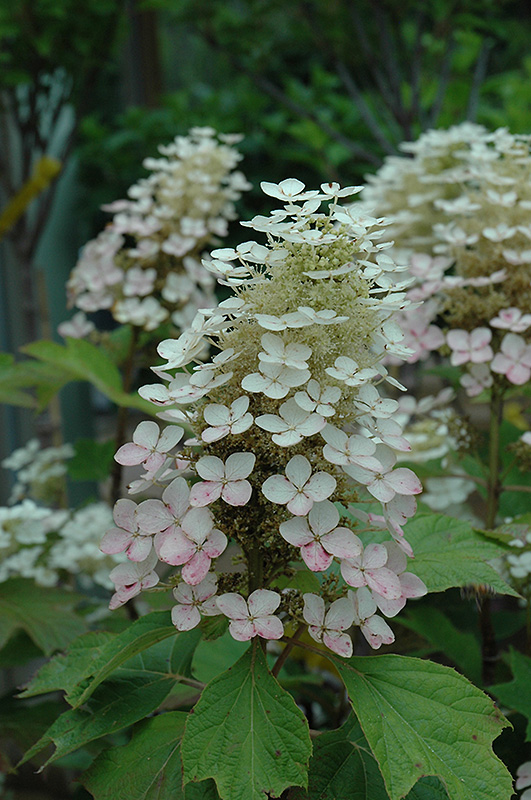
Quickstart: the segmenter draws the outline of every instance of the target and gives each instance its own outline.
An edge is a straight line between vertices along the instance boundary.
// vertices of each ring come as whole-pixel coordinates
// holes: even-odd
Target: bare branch
[[[438,120],[450,80],[453,55],[456,45],[453,33],[452,31],[447,38],[445,51],[441,65],[439,85],[435,99],[433,103],[429,117],[429,127],[434,127]]]
[[[415,41],[411,62],[411,87],[412,91],[411,108],[411,121],[418,120],[422,128],[423,126],[423,113],[420,102],[420,88],[422,68],[422,58],[424,50],[422,43],[422,35],[424,31],[426,19],[422,9],[417,15]],[[413,131],[409,131],[410,137]]]
[[[396,149],[389,140],[364,98],[353,77],[343,62],[337,60],[336,65],[336,69],[346,89],[356,106],[359,112],[361,117],[377,141],[387,154],[396,154]]]
[[[381,160],[376,155],[357,144],[353,141],[331,126],[325,121],[319,118],[318,115],[301,105],[287,95],[278,87],[266,78],[262,76],[250,73],[250,77],[257,86],[286,107],[299,116],[306,118],[314,122],[319,128],[333,139],[341,144],[357,157],[377,166],[381,165]]]
[[[395,99],[388,82],[380,67],[380,59],[371,46],[367,30],[356,6],[356,2],[352,2],[349,6],[349,12],[355,27],[359,44],[366,60],[366,65],[370,70],[377,86],[384,100],[391,111],[393,111],[395,104]]]
[[[476,118],[481,88],[486,76],[487,68],[490,52],[494,44],[492,40],[485,38],[482,42],[479,54],[476,62],[471,86],[467,105],[466,120],[474,121]]]

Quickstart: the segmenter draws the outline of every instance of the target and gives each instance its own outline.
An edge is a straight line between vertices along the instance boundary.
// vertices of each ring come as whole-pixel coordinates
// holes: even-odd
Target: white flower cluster
[[[328,183],[311,192],[297,179],[286,179],[279,184],[261,183],[264,193],[280,202],[282,208],[242,224],[266,235],[266,245],[253,241],[215,251],[206,266],[234,294],[212,309],[199,311],[187,332],[159,344],[159,353],[168,363],[153,370],[165,382],[142,387],[140,394],[163,409],[159,416],[172,424],[160,432],[157,423],[143,422],[115,457],[121,464],[143,464],[146,472],[133,491],[149,484],[163,487],[161,499],[119,500],[114,509],[115,528],[105,535],[101,548],[108,553],[125,552],[130,560],[110,573],[117,589],[110,606],[115,608],[158,581],[156,561],[183,568],[171,581],[178,604],[171,614],[179,631],[198,625],[202,614],[225,614],[235,639],[281,638],[284,620],[291,618],[308,625],[310,635],[344,657],[353,653],[348,628],[358,625],[373,648],[394,640],[392,631],[377,611],[393,617],[410,597],[422,596],[427,589],[417,577],[405,571],[411,550],[401,526],[414,514],[421,483],[410,469],[396,467],[397,452],[411,449],[394,417],[399,403],[379,393],[384,382],[403,390],[381,363],[386,352],[402,358],[409,354],[393,316],[408,305],[398,268],[381,242],[385,222],[341,205],[340,200],[360,190]],[[296,559],[322,578],[321,593],[305,593],[298,607],[290,605],[291,591],[274,591],[280,575],[293,576]],[[248,572],[221,574],[219,588],[211,563],[225,551],[229,537],[239,547]],[[195,362],[207,341],[218,351],[207,364]],[[175,452],[184,434],[179,422],[192,426],[196,436]],[[392,538],[383,545],[371,540],[371,531],[387,529]],[[356,504],[359,499],[380,506],[381,514],[361,510]],[[191,486],[182,474],[188,469],[197,479]],[[339,581],[338,591],[328,587]]]
[[[91,581],[106,588],[113,588],[107,573],[122,558],[104,555],[99,548],[101,534],[112,522],[112,514],[108,504],[96,502],[78,510],[56,509],[64,499],[64,480],[67,470],[66,461],[75,454],[71,444],[41,449],[38,440],[32,439],[25,446],[14,451],[2,462],[2,466],[14,472],[17,478],[7,507],[0,507],[0,583],[12,577],[32,578],[40,586],[56,586],[68,574],[78,576],[80,583]]]
[[[512,135],[506,128],[491,132],[470,122],[447,129],[424,132],[417,142],[401,145],[413,157],[390,157],[376,175],[368,178],[369,184],[363,194],[364,205],[375,205],[390,217],[389,236],[394,239],[395,251],[409,258],[409,273],[416,283],[407,293],[411,300],[425,300],[422,310],[411,316],[403,315],[401,321],[405,334],[405,343],[416,352],[409,359],[412,363],[445,345],[451,350],[452,364],[465,366],[462,384],[470,396],[478,395],[502,374],[510,384],[522,385],[531,378],[531,136]]]
[[[113,219],[99,236],[85,246],[67,284],[69,304],[83,310],[59,328],[63,336],[84,336],[94,328],[82,313],[108,308],[118,322],[131,324],[150,331],[169,318],[179,328],[186,327],[199,307],[214,303],[212,275],[201,266],[200,255],[204,248],[227,234],[228,222],[236,217],[234,203],[250,185],[241,172],[234,170],[242,155],[233,146],[241,136],[217,134],[212,128],[192,128],[188,136],[177,136],[171,144],[158,147],[161,157],[145,159],[144,165],[152,174],[134,184],[128,191],[129,198],[104,206],[104,210],[114,212]]]
[[[31,498],[52,505],[61,497],[67,468],[65,462],[74,455],[74,450],[71,444],[41,449],[38,439],[31,439],[22,447],[14,451],[1,462],[1,466],[16,473],[16,481],[9,499],[9,503],[15,503],[25,498]]]
[[[9,507],[0,507],[0,583],[14,577],[32,578],[38,585],[48,587],[57,585],[69,575],[77,576],[82,584],[91,581],[107,589],[112,588],[108,575],[110,568],[121,559],[103,554],[99,548],[101,533],[112,521],[111,509],[104,503],[95,503],[76,511],[54,510],[40,506],[30,499],[26,499],[16,505]]]

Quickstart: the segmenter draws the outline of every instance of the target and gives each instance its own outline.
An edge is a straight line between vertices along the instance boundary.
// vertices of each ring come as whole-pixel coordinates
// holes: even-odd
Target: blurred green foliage
[[[531,7],[511,0],[404,0],[361,0],[355,4],[339,0],[297,0],[287,5],[283,0],[178,0],[144,0],[140,7],[156,12],[165,92],[157,109],[132,108],[116,113],[115,108],[103,107],[82,124],[81,175],[90,195],[85,206],[90,216],[101,203],[120,197],[139,175],[142,158],[156,153],[156,146],[195,125],[210,125],[224,132],[243,132],[244,170],[256,187],[261,179],[278,180],[295,174],[312,185],[326,179],[360,182],[366,172],[375,170],[385,155],[396,151],[401,140],[416,138],[424,128],[448,126],[470,118],[494,128],[504,125],[522,133],[531,129],[531,59],[526,52],[531,26]],[[251,212],[257,211],[251,194],[246,200]]]

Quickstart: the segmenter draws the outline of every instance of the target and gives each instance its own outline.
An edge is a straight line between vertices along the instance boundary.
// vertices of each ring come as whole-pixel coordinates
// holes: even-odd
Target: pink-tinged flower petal
[[[172,608],[171,613],[172,624],[180,631],[184,631],[191,630],[199,624],[201,620],[201,615],[196,607],[188,605],[177,605]]]
[[[217,589],[217,580],[215,574],[209,573],[202,582],[193,588],[193,595],[199,602],[203,602],[214,595]],[[218,610],[216,605],[216,607],[216,613]]]
[[[224,485],[221,492],[221,496],[224,501],[230,505],[235,506],[243,506],[248,502],[251,496],[252,492],[251,484],[246,480],[236,480]]]
[[[263,617],[257,618],[254,621],[254,626],[257,634],[264,639],[273,640],[279,640],[284,634],[284,629],[281,620],[275,616],[267,616]]]
[[[187,481],[182,477],[177,477],[166,487],[162,495],[163,503],[167,505],[170,511],[176,519],[181,519],[189,507],[189,500],[190,490]]]
[[[185,582],[193,586],[197,585],[205,578],[210,568],[211,560],[204,550],[202,550],[195,553],[190,560],[185,563],[182,569],[181,576]]]
[[[143,421],[138,424],[133,434],[133,441],[135,444],[150,450],[156,447],[159,439],[160,431],[158,424],[153,421]]]
[[[109,609],[114,610],[120,607],[140,593],[141,589],[139,584],[134,584],[136,585],[126,588],[121,588],[113,594],[109,603]]]
[[[408,572],[404,572],[399,577],[403,595],[407,598],[417,598],[427,594],[427,588],[423,581],[415,575]]]
[[[506,373],[506,376],[509,381],[515,385],[522,385],[528,382],[531,376],[531,369],[521,364],[517,364],[510,366]]]
[[[106,532],[100,544],[100,549],[103,553],[110,554],[116,554],[124,551],[130,542],[132,537],[131,533],[119,528],[113,528]]]
[[[292,484],[298,488],[302,488],[307,482],[311,474],[311,466],[309,461],[302,455],[297,455],[290,459],[286,467],[285,472],[287,478]]]
[[[324,623],[327,629],[340,630],[347,630],[353,623],[355,614],[353,604],[350,598],[341,598],[332,603],[325,617]]]
[[[325,500],[324,501],[315,503],[309,515],[309,522],[314,533],[320,536],[327,534],[337,526],[340,518],[338,510],[332,502]]]
[[[376,478],[369,484],[367,486],[368,491],[378,500],[383,503],[389,502],[395,496],[396,492],[387,482],[387,476],[380,478]]]
[[[325,613],[325,604],[323,598],[320,597],[312,593],[307,593],[303,595],[304,603],[303,616],[306,622],[311,626],[319,628],[323,625]]]
[[[350,586],[357,588],[363,587],[366,584],[364,574],[355,561],[346,559],[341,561],[340,570],[345,582]]]
[[[211,559],[216,558],[223,553],[227,546],[228,542],[226,535],[221,531],[217,529],[213,529],[203,545],[203,550]]]
[[[363,567],[373,569],[382,567],[386,564],[388,557],[388,552],[384,545],[372,543],[365,548],[363,559]]]
[[[316,541],[313,541],[308,544],[301,547],[301,557],[312,572],[325,571],[329,567],[333,560],[333,556],[328,554],[320,543]]]
[[[398,576],[390,570],[385,567],[375,569],[365,569],[364,573],[367,585],[378,594],[387,599],[397,599],[402,595],[402,590]]]
[[[148,499],[139,504],[137,508],[137,517],[139,529],[148,534],[157,533],[164,530],[174,522],[174,517],[162,501],[154,499]]]
[[[279,530],[283,538],[289,543],[297,547],[301,547],[308,544],[313,541],[314,537],[308,526],[308,523],[306,519],[301,517],[295,517],[280,524]]]
[[[247,478],[252,471],[256,461],[256,457],[253,453],[243,452],[238,452],[230,455],[225,462],[225,470],[224,474],[226,479],[232,482]]]
[[[145,560],[150,554],[152,547],[152,540],[151,536],[147,536],[135,535],[126,550],[127,557],[134,562],[140,562]]]
[[[230,426],[221,426],[214,428],[207,428],[201,433],[201,437],[204,442],[209,443],[213,442],[218,441],[228,435],[230,431]]]
[[[247,600],[250,615],[254,617],[261,617],[273,614],[277,609],[280,603],[281,597],[277,592],[265,589],[260,589],[252,592]]]
[[[223,484],[220,482],[214,482],[206,481],[194,484],[191,488],[189,501],[192,506],[201,507],[207,506],[219,498],[222,493]]]
[[[406,597],[402,595],[399,598],[389,599],[376,594],[376,600],[378,608],[386,617],[391,618],[395,616],[403,609],[406,604]]]
[[[243,597],[236,593],[225,593],[217,598],[217,603],[218,607],[224,615],[234,620],[243,620],[247,621],[249,614],[247,604]]]
[[[262,486],[262,491],[268,500],[280,504],[284,504],[290,501],[295,495],[297,490],[291,482],[285,476],[279,475],[273,475],[266,479]]]
[[[324,644],[331,650],[341,656],[348,658],[352,656],[353,650],[352,640],[348,634],[325,630],[322,639]]]
[[[248,641],[257,634],[254,623],[246,619],[244,620],[234,620],[230,622],[229,629],[231,636],[238,641]]]
[[[194,603],[194,589],[186,583],[181,582],[173,591],[173,597],[177,600],[179,604],[190,605]]]
[[[359,538],[349,529],[343,527],[339,527],[331,533],[326,535],[321,538],[321,543],[326,550],[334,556],[342,559],[349,558],[353,558],[360,555],[362,551],[362,544]]]
[[[313,505],[313,500],[305,494],[301,492],[298,492],[287,504],[287,509],[296,516],[307,516]]]
[[[196,545],[178,528],[172,527],[156,535],[154,542],[155,548],[160,560],[175,566],[186,563],[193,556],[196,551]]]
[[[397,494],[406,495],[411,495],[420,494],[423,490],[422,484],[413,471],[407,468],[396,468],[386,475],[386,479],[390,486],[394,489]]]
[[[196,468],[197,472],[203,480],[216,482],[224,479],[225,475],[224,465],[221,459],[215,456],[203,456],[197,461]]]
[[[217,605],[217,597],[211,597],[201,603],[201,612],[203,615],[210,616],[220,615],[222,613]]]
[[[363,635],[373,649],[378,649],[383,644],[391,644],[395,638],[391,629],[381,617],[375,615],[368,619],[361,628]]]
[[[117,526],[118,527],[131,532],[135,531],[138,527],[136,515],[137,507],[136,503],[134,501],[127,499],[119,499],[115,504],[113,511],[113,518]]]
[[[202,507],[193,507],[185,514],[181,525],[182,529],[187,536],[195,542],[199,544],[203,543],[213,528],[214,522],[212,514],[209,509]]]
[[[156,472],[162,465],[166,459],[165,454],[156,452],[147,456],[143,463],[146,471],[151,472]]]
[[[146,448],[133,443],[128,443],[121,446],[115,454],[114,458],[120,465],[129,466],[140,464],[146,459],[150,452]]]
[[[332,494],[336,487],[336,479],[327,473],[323,472],[316,472],[310,479],[304,488],[305,494],[309,495],[314,502],[319,502],[324,500]]]

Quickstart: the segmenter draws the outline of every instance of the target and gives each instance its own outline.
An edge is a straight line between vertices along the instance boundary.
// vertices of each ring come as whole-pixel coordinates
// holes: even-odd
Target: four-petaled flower
[[[376,614],[377,606],[374,598],[370,591],[367,587],[361,587],[355,592],[349,590],[348,594],[354,609],[354,623],[359,626],[365,638],[373,649],[379,649],[382,644],[391,644],[395,639],[393,632],[385,620]]]
[[[288,463],[285,470],[285,476],[277,474],[266,479],[262,486],[262,493],[272,502],[280,504],[286,504],[289,511],[296,516],[304,516],[309,513],[314,503],[322,501],[328,498],[336,488],[336,479],[330,474],[323,472],[312,473],[310,462],[303,455],[295,455]]]
[[[375,593],[387,599],[397,599],[403,594],[398,576],[392,570],[385,566],[388,560],[388,552],[385,546],[381,544],[371,543],[365,549],[362,554],[353,558],[342,560],[341,565],[341,574],[348,585],[358,588],[366,585]]]
[[[130,560],[136,562],[145,560],[151,552],[152,544],[151,534],[146,534],[140,530],[137,515],[137,505],[132,500],[124,499],[119,499],[116,503],[113,510],[113,517],[117,527],[108,530],[101,541],[100,548],[105,554],[116,554],[124,551]]]
[[[131,562],[120,564],[112,570],[109,576],[111,581],[115,584],[115,594],[113,595],[109,604],[109,608],[113,610],[121,606],[140,593],[142,590],[151,588],[157,584],[159,579],[155,569],[157,561],[157,556],[155,552],[152,552],[147,559],[141,562]]]
[[[294,517],[280,525],[279,530],[284,539],[293,545],[300,548],[302,558],[312,571],[319,571],[326,570],[332,562],[334,556],[342,559],[354,557],[362,553],[362,544],[358,537],[349,529],[345,527],[337,527],[340,518],[339,513],[333,503],[326,500],[314,504],[307,519],[303,517]]]
[[[380,464],[379,469],[371,466],[360,466],[356,464],[349,464],[343,467],[346,473],[360,483],[366,485],[368,491],[378,500],[383,503],[388,503],[396,494],[405,495],[414,495],[422,492],[422,484],[413,471],[408,468],[403,468],[392,469],[396,461],[396,457],[392,450],[381,444],[377,449],[376,457]]]
[[[505,375],[510,382],[516,385],[522,385],[528,382],[531,376],[531,345],[527,343],[521,336],[513,333],[509,333],[505,335],[501,345],[501,352],[498,352],[491,363],[491,368],[493,372]]]
[[[229,627],[230,632],[234,639],[245,642],[258,635],[265,639],[280,639],[284,633],[282,621],[273,614],[278,608],[281,599],[279,593],[264,589],[257,589],[250,594],[247,601],[240,595],[236,593],[227,593],[217,597],[217,605],[221,612],[231,620]]]
[[[210,404],[205,407],[203,413],[204,418],[210,427],[203,430],[201,437],[204,442],[211,443],[220,440],[229,434],[236,435],[245,432],[253,423],[253,418],[252,414],[248,413],[249,399],[247,396],[243,395],[232,402],[230,408],[220,404]]]
[[[279,411],[279,416],[270,414],[261,415],[254,420],[259,427],[273,433],[272,440],[281,447],[287,447],[298,443],[305,437],[309,437],[320,431],[326,424],[325,418],[315,413],[309,413],[301,409],[294,399],[290,399],[281,405]]]
[[[309,626],[308,630],[313,639],[318,642],[322,642],[331,650],[339,655],[347,658],[351,656],[353,651],[352,640],[344,631],[352,626],[354,619],[354,606],[348,598],[340,598],[332,603],[325,615],[325,604],[323,598],[311,593],[305,593],[303,615]]]
[[[287,367],[299,370],[306,370],[308,367],[307,361],[313,351],[307,346],[302,344],[292,343],[285,344],[282,338],[273,334],[269,333],[261,336],[261,344],[265,351],[259,352],[258,357],[260,361],[273,364],[281,364]]]
[[[167,426],[161,434],[158,424],[153,421],[143,421],[137,426],[133,435],[133,443],[127,443],[120,447],[114,457],[119,464],[128,466],[142,464],[148,472],[154,472],[160,468],[166,459],[168,453],[181,439],[184,433],[183,429],[177,426]]]
[[[198,625],[201,620],[201,615],[213,616],[221,613],[217,605],[216,598],[217,581],[215,576],[210,573],[198,584],[193,586],[181,582],[173,591],[174,598],[178,601],[178,605],[173,607],[171,613],[172,622],[179,631],[184,631],[192,629]]]
[[[196,465],[196,469],[203,481],[195,484],[191,489],[190,502],[192,506],[206,506],[221,497],[228,504],[234,506],[243,506],[249,501],[252,491],[251,484],[246,479],[253,470],[256,459],[253,453],[238,452],[230,454],[225,463],[216,456],[205,456],[199,459]]]
[[[489,361],[493,358],[493,352],[490,343],[492,336],[492,332],[487,328],[481,327],[474,330],[470,333],[464,330],[458,329],[450,330],[447,336],[447,343],[452,350],[451,359],[451,364],[455,366],[461,365],[469,362],[476,363],[481,363]]]
[[[301,385],[308,381],[310,374],[309,370],[305,369],[296,369],[292,367],[287,367],[282,364],[275,363],[261,362],[259,367],[260,372],[247,375],[242,381],[241,385],[244,390],[253,393],[262,393],[273,399],[280,399],[286,396],[291,388]]]
[[[341,397],[341,391],[339,387],[331,386],[326,386],[321,389],[320,385],[316,380],[312,379],[307,383],[306,391],[295,392],[294,399],[301,409],[310,413],[315,412],[320,415],[326,417],[332,416],[336,413],[333,404],[339,401]]]
[[[342,356],[335,359],[334,367],[325,368],[326,373],[337,380],[344,382],[349,386],[357,386],[361,385],[377,375],[377,371],[372,368],[360,368],[356,361],[346,356]]]

